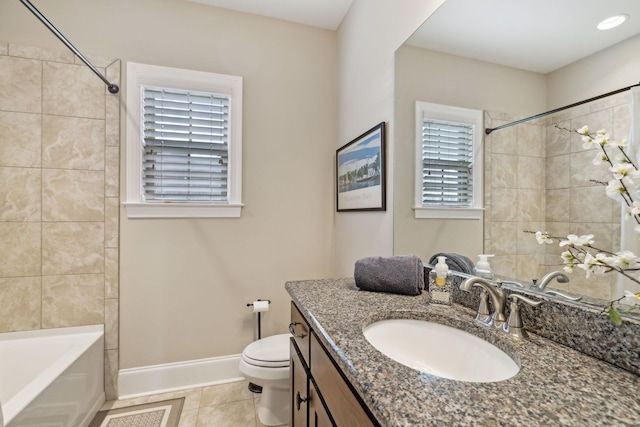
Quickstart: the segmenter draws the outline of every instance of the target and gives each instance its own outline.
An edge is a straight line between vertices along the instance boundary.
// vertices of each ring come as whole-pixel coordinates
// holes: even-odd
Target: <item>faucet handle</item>
[[[511,294],[509,297],[511,301],[511,304],[516,303],[517,306],[517,301],[520,300],[528,304],[528,305],[536,307],[542,304],[542,301],[536,301],[524,296],[517,294]]]
[[[541,305],[543,301],[536,301],[518,294],[512,294],[509,296],[510,302],[510,314],[507,323],[503,327],[504,331],[518,338],[526,338],[527,334],[523,327],[522,320],[520,313],[520,309],[518,305],[518,299],[534,307]]]

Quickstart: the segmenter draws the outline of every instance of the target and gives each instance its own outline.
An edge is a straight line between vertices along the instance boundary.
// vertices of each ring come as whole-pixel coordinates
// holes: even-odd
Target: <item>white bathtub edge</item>
[[[95,401],[91,408],[84,419],[83,419],[79,425],[79,427],[88,427],[93,419],[97,413],[102,407],[106,401],[106,396],[104,391]]]
[[[241,354],[173,363],[125,369],[120,370],[118,376],[118,399],[127,399],[154,394],[158,394],[200,387],[245,380],[239,370]]]

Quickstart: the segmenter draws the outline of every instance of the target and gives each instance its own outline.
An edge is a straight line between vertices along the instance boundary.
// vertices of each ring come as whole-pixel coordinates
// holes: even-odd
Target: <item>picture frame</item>
[[[336,150],[336,208],[338,212],[357,211],[386,211],[386,122],[381,122],[340,148]]]

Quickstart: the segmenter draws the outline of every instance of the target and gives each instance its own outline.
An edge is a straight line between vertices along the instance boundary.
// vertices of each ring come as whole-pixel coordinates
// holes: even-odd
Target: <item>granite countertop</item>
[[[428,294],[424,291],[420,297],[362,291],[357,288],[352,278],[287,282],[285,286],[293,300],[350,382],[382,426],[544,426],[557,425],[580,426],[640,426],[640,377],[635,374],[531,333],[528,340],[518,340],[474,322],[474,312],[456,304],[451,307],[428,304]],[[473,333],[501,348],[521,366],[519,373],[511,379],[495,383],[470,383],[439,378],[407,367],[386,357],[365,340],[362,330],[365,325],[385,318],[404,318],[429,319]]]

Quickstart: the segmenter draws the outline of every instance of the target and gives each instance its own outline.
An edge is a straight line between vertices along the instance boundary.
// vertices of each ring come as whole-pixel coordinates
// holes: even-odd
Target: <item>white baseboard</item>
[[[123,369],[119,371],[118,380],[118,393],[119,399],[133,398],[147,395],[156,394],[244,380],[239,370],[240,354],[235,355],[158,365],[137,368]]]

